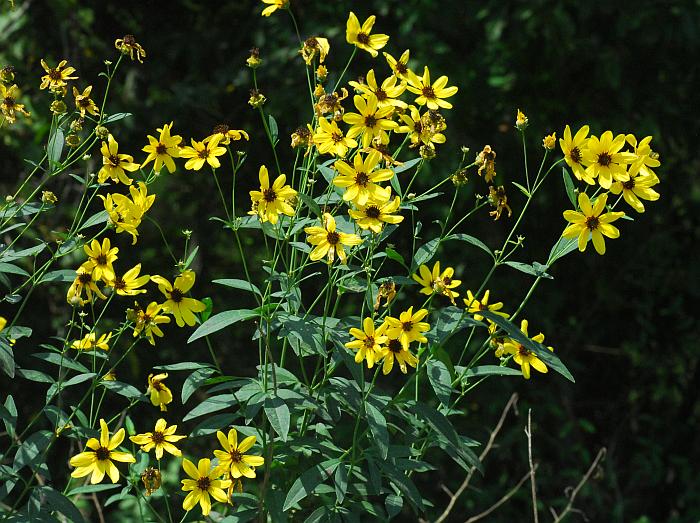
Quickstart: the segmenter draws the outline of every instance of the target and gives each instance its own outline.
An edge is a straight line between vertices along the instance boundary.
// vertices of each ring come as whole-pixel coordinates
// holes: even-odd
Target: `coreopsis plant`
[[[521,173],[498,174],[495,148],[478,143],[473,161],[442,152],[450,139],[450,108],[467,103],[432,64],[409,64],[410,52],[391,48],[390,35],[374,32],[375,26],[392,27],[370,14],[362,24],[351,11],[343,38],[298,33],[298,66],[306,71],[297,99],[310,101],[297,109],[308,121],[285,123],[293,132],[290,150],[265,102],[276,94],[259,90],[258,77],[275,78],[256,49],[248,60],[252,109],[259,114],[268,157],[259,164],[246,163],[245,145],[255,133],[218,124],[210,135],[183,137],[172,132],[179,115],[165,115],[158,131],[141,130],[141,150],[129,149],[121,123],[128,113],[110,114],[109,93],[119,86],[122,67],[148,67],[145,50],[131,34],[117,40],[104,74],[77,86],[78,72],[64,60],[33,72],[37,95],[31,106],[51,120],[44,157],[36,160],[0,210],[2,279],[7,307],[0,319],[0,369],[45,404],[34,413],[17,397],[5,394],[0,412],[6,431],[0,435],[0,510],[14,521],[97,520],[106,510],[130,512],[128,520],[191,521],[374,521],[431,519],[439,500],[424,500],[414,479],[434,474],[433,455],[444,452],[465,475],[481,466],[472,435],[462,434],[456,421],[471,390],[486,379],[525,378],[546,388],[554,373],[574,381],[559,355],[521,318],[541,281],[559,259],[592,243],[597,254],[605,254],[605,240],[625,235],[628,207],[638,213],[659,198],[659,160],[648,137],[566,126],[557,145],[555,132],[542,139],[537,172],[525,161]],[[197,210],[229,240],[226,274],[208,274],[191,231],[182,238],[167,238],[151,209],[158,206],[173,221],[180,215],[157,181],[185,174],[216,190],[221,201]],[[562,211],[561,227],[543,264],[521,260],[523,218],[532,214],[540,187],[563,179],[561,198],[552,203]],[[56,289],[55,309],[65,327],[46,340],[33,333],[32,295],[36,288]],[[32,233],[63,202],[49,191],[56,182],[77,184],[79,199],[69,221],[52,236]],[[494,281],[519,270],[533,279],[521,300],[498,301],[490,296]],[[2,79],[2,132],[12,132],[18,115],[30,116],[17,99],[15,77]],[[510,227],[503,243],[470,235],[471,218],[488,215]],[[160,233],[172,258],[158,267],[142,258],[143,240]],[[262,15],[288,17],[297,28],[293,1],[262,0]],[[143,369],[142,354],[159,356],[162,345],[173,346],[177,359]],[[536,124],[518,109],[513,123],[523,143]],[[211,301],[212,283],[234,291],[230,300]],[[368,71],[355,65],[358,48],[376,60]],[[485,275],[464,267],[478,256],[489,263]],[[462,245],[463,260],[448,259],[446,243]],[[447,169],[435,161],[428,180],[423,169],[438,156],[452,163]],[[244,352],[259,358],[253,370],[239,363]],[[421,209],[426,200],[440,201],[438,216]],[[166,49],[153,49],[149,57],[166,56]],[[122,488],[100,484],[107,477]]]

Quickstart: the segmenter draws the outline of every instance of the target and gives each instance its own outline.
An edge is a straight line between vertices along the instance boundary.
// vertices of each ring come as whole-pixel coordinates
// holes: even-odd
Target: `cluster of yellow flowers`
[[[564,212],[564,218],[571,224],[564,230],[563,237],[571,239],[577,238],[579,250],[584,251],[590,237],[598,254],[605,254],[605,245],[604,236],[613,239],[619,237],[619,230],[610,224],[624,216],[625,212],[605,212],[609,193],[620,196],[617,202],[622,198],[638,213],[645,212],[645,207],[641,200],[656,201],[661,196],[652,187],[659,183],[659,179],[653,169],[661,165],[657,154],[652,150],[650,144],[652,137],[648,136],[639,141],[633,134],[621,134],[615,135],[610,131],[605,131],[600,137],[589,135],[589,126],[583,126],[573,136],[570,128],[567,124],[563,137],[559,142],[566,161],[577,179],[593,186],[597,183],[599,187],[593,201],[584,191],[578,194],[578,206],[581,211],[569,210]]]
[[[16,122],[17,113],[29,118],[30,114],[26,109],[24,104],[19,103],[21,92],[17,84],[14,83],[15,78],[14,69],[10,66],[6,66],[0,69],[0,112],[4,118],[0,124],[0,128],[6,120],[10,125]]]
[[[504,305],[502,302],[490,303],[490,290],[486,290],[480,299],[471,290],[467,290],[467,297],[463,299],[466,314],[471,315],[475,321],[487,321],[492,343],[496,350],[496,357],[511,357],[521,368],[523,375],[526,379],[530,379],[530,369],[534,368],[540,372],[544,373],[548,372],[546,365],[531,351],[515,340],[497,335],[498,327],[495,323],[481,314],[484,310],[505,318],[510,318],[509,314],[502,311]],[[433,265],[432,271],[427,265],[420,265],[418,274],[413,274],[412,278],[421,286],[420,293],[430,296],[437,295],[445,295],[454,305],[459,293],[454,290],[461,284],[461,280],[454,279],[454,268],[448,267],[441,271],[441,266],[439,261]],[[527,336],[528,320],[522,320],[521,327],[522,332]],[[545,337],[541,333],[531,339],[536,342],[542,343]],[[548,348],[553,351],[553,347]]]
[[[256,442],[256,436],[245,437],[239,444],[236,429],[231,428],[226,436],[222,431],[217,431],[217,438],[223,450],[215,450],[214,455],[219,463],[212,468],[212,460],[208,458],[200,459],[197,466],[185,457],[182,462],[182,467],[188,477],[182,480],[182,491],[188,492],[183,502],[183,510],[190,511],[199,503],[203,516],[207,516],[211,509],[211,498],[223,503],[228,503],[235,486],[241,489],[241,478],[256,478],[255,468],[264,465],[264,458],[257,455],[246,454]],[[111,436],[105,419],[100,419],[100,439],[92,437],[85,444],[86,450],[72,457],[69,464],[76,469],[71,473],[72,477],[78,478],[90,476],[90,484],[101,483],[106,474],[114,484],[120,481],[120,472],[114,462],[133,463],[137,460],[131,453],[118,450],[125,437],[125,428],[120,428]],[[160,463],[165,452],[180,458],[182,453],[175,444],[187,437],[176,433],[177,425],[168,426],[166,419],[160,418],[156,423],[153,431],[130,436],[131,441],[140,446],[141,451],[148,453],[155,449],[156,460]],[[157,469],[150,467],[144,471],[141,478],[149,494],[161,486],[160,465]]]

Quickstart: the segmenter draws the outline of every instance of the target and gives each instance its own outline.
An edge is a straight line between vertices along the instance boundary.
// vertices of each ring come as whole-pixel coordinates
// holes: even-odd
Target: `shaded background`
[[[527,138],[536,152],[544,134],[589,123],[595,135],[607,130],[654,136],[652,147],[660,153],[661,199],[622,226],[622,238],[608,242],[608,253],[601,258],[591,250],[564,258],[550,271],[555,279],[542,282],[525,312],[535,333],[542,330],[578,380],[575,386],[552,374],[525,380],[491,379],[467,398],[463,432],[484,441],[512,391],[520,393],[519,418],[510,417],[495,449],[485,463],[485,472],[462,497],[455,514],[477,513],[491,505],[528,470],[524,428],[526,409],[532,408],[540,500],[558,507],[565,503],[564,488],[577,482],[601,446],[608,448],[608,457],[575,503],[591,521],[696,521],[700,518],[699,451],[697,441],[700,370],[696,325],[700,276],[698,272],[698,213],[700,205],[698,96],[700,1],[601,5],[570,0],[517,2],[444,0],[292,1],[303,36],[324,35],[331,39],[331,82],[351,52],[344,42],[345,19],[350,8],[361,18],[377,13],[376,31],[392,35],[387,50],[395,56],[410,47],[413,70],[427,63],[435,74],[446,74],[461,91],[452,99],[455,109],[446,112],[448,142],[418,182],[427,188],[454,170],[463,144],[475,153],[488,142],[498,153],[499,184],[523,179],[519,135],[512,127],[517,107],[531,118]],[[247,190],[257,184],[257,165],[271,161],[257,113],[247,106],[250,72],[244,65],[250,46],[260,46],[264,64],[258,71],[259,84],[280,127],[282,162],[292,157],[285,138],[309,118],[303,70],[296,52],[297,42],[286,12],[262,19],[260,2],[204,2],[198,1],[91,3],[63,0],[17,2],[17,9],[0,14],[0,64],[13,64],[33,114],[32,122],[0,131],[0,194],[7,194],[26,170],[22,159],[39,157],[48,127],[48,96],[38,90],[41,57],[52,63],[66,57],[78,70],[82,87],[91,82],[101,94],[103,59],[116,60],[112,40],[132,32],[149,53],[144,65],[124,63],[109,109],[135,113],[114,131],[123,149],[136,154],[156,127],[174,119],[176,133],[201,139],[219,122],[251,131],[248,163],[241,177],[239,212],[248,207]],[[241,277],[242,271],[230,241],[209,218],[217,193],[208,174],[180,171],[161,177],[155,190],[160,195],[152,211],[180,257],[184,240],[179,231],[190,228],[200,251],[196,268],[200,284],[222,308],[251,305],[206,284],[217,277]],[[562,227],[561,212],[569,205],[556,172],[536,200],[522,233],[527,237],[519,261],[543,261]],[[186,333],[172,329],[155,352],[142,351],[121,379],[137,384],[154,364],[182,360]],[[124,248],[119,262],[142,261],[148,272],[170,276],[174,270],[156,230],[145,226],[136,253]],[[251,332],[245,328],[227,332],[218,350],[232,374],[249,374],[258,356],[246,350]],[[438,486],[442,482],[454,491],[461,481],[463,472],[446,460],[440,468],[417,479],[426,497],[442,508],[448,499]],[[454,265],[466,288],[478,286],[488,261],[448,243],[438,255],[442,260],[464,260]],[[34,296],[33,313],[46,314],[45,336],[55,332],[67,321],[62,293]],[[491,291],[507,303],[518,303],[530,283],[523,274],[501,272]],[[484,215],[464,229],[494,247],[501,242],[511,226],[507,219],[494,224]],[[529,511],[529,494],[523,489],[492,520],[522,520]],[[361,53],[351,70],[358,75],[375,66],[380,78],[389,73],[383,61]],[[76,190],[66,178],[53,186],[67,214],[77,201]],[[434,208],[424,209],[424,223],[445,213],[445,200],[434,200]],[[47,236],[64,222],[57,212],[38,233]],[[484,182],[475,177],[466,192],[486,193]],[[512,185],[510,202],[516,214],[523,201]],[[255,235],[247,235],[248,249],[254,249]],[[472,205],[465,195],[462,211]]]

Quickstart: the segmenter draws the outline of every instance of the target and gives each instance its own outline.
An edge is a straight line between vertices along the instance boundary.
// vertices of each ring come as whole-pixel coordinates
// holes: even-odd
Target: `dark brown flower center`
[[[165,437],[163,433],[159,431],[155,431],[152,436],[152,441],[156,444],[160,444],[164,442],[165,441]]]
[[[205,148],[199,151],[198,152],[198,157],[202,159],[206,159],[210,156],[210,152],[208,148],[206,146]]]
[[[343,140],[343,136],[342,133],[338,132],[334,132],[331,137],[334,143],[338,143],[342,141]]]
[[[78,98],[77,102],[79,106],[85,108],[91,106],[91,102],[92,103],[90,99],[86,97],[83,97],[79,99]]]
[[[170,293],[170,298],[173,302],[178,303],[182,301],[184,297],[184,295],[182,291],[177,288],[173,288],[173,289]]]
[[[51,69],[48,74],[49,78],[54,81],[59,81],[63,79],[63,77],[61,71],[57,69]]]
[[[128,46],[132,46],[136,43],[135,36],[130,34],[123,36],[123,43]]]
[[[627,190],[631,190],[635,187],[635,183],[634,178],[631,178],[627,181],[622,183],[623,188]]]
[[[581,163],[582,157],[581,152],[578,146],[576,146],[571,149],[570,153],[570,157],[573,163]]]
[[[334,231],[332,232],[328,232],[327,237],[327,241],[330,245],[334,246],[338,244],[340,241],[340,234]]]
[[[402,328],[405,332],[409,332],[411,331],[413,327],[413,323],[410,321],[406,321],[408,322],[402,322]]]
[[[110,455],[110,451],[105,447],[100,446],[95,452],[96,456],[99,461],[104,461],[109,459]]]
[[[211,482],[210,478],[205,476],[206,477],[200,477],[197,481],[197,488],[202,491],[206,492],[210,489],[211,483]]]
[[[125,289],[127,285],[126,284],[125,280],[121,277],[116,277],[114,282],[114,286],[116,290],[121,290]]]
[[[229,454],[233,463],[240,463],[242,460],[242,454],[238,450],[232,449]]]
[[[434,90],[432,86],[426,86],[422,88],[422,92],[423,96],[429,99],[433,99],[436,97],[435,94]]]
[[[114,167],[118,167],[120,163],[120,160],[118,156],[116,155],[110,155],[108,158],[109,163]]]
[[[408,70],[407,65],[400,61],[396,63],[396,72],[403,75],[403,74],[407,74]]]
[[[357,41],[362,44],[365,45],[369,44],[370,38],[368,34],[363,32],[359,32],[357,36]]]
[[[155,149],[156,154],[159,155],[163,155],[167,154],[167,147],[166,145],[162,143],[158,143],[158,144]]]
[[[376,126],[377,122],[376,118],[372,115],[370,115],[365,117],[365,127],[369,128],[373,128]]]
[[[263,198],[266,202],[271,203],[275,201],[277,197],[276,193],[273,189],[269,188],[270,189],[265,189],[263,192]]]
[[[531,355],[529,354],[533,354],[528,350],[523,347],[525,346],[519,345],[518,348],[518,354],[521,356],[525,357]]]
[[[388,342],[387,346],[390,351],[396,354],[401,352],[403,348],[403,347],[401,343],[398,339],[392,339]]]
[[[15,102],[14,98],[10,97],[6,97],[5,99],[4,97],[3,103],[6,107],[10,109],[14,107],[15,106]]]
[[[388,97],[387,93],[381,88],[378,88],[375,93],[375,95],[379,101],[383,101],[387,99]]]
[[[591,231],[593,231],[599,227],[599,220],[597,216],[591,216],[586,218],[586,227]]]
[[[86,285],[92,282],[92,277],[90,273],[80,273],[77,278],[78,280],[81,284]]]
[[[356,175],[355,180],[356,184],[362,187],[366,187],[368,184],[370,180],[369,175],[363,172],[357,172]]]
[[[597,163],[601,166],[605,167],[609,166],[612,162],[612,158],[611,154],[607,152],[603,152],[598,155]]]
[[[224,135],[228,133],[229,129],[229,126],[224,124],[220,124],[216,126],[215,126],[213,130],[213,134],[220,134]]]
[[[105,254],[101,254],[96,257],[96,264],[99,265],[106,265],[107,263],[107,257]]]
[[[381,212],[379,208],[378,207],[374,205],[370,205],[365,209],[365,213],[367,217],[373,219],[377,219],[381,216]]]

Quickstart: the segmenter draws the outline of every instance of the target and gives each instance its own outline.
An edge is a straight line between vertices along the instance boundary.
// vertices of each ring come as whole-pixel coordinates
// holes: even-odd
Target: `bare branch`
[[[491,433],[488,442],[479,457],[481,463],[491,450],[493,446],[496,437],[502,428],[506,417],[511,408],[515,408],[518,398],[517,393],[513,393],[504,408],[497,424]],[[465,479],[456,492],[453,494],[444,486],[441,487],[450,495],[450,500],[447,506],[439,518],[435,520],[435,523],[441,523],[447,519],[457,500],[468,486],[471,479],[477,468],[473,466],[469,471]]]
[[[536,482],[535,475],[535,467],[533,463],[532,450],[532,441],[531,418],[531,409],[528,409],[528,422],[525,431],[528,442],[528,460],[531,473],[530,475],[531,483],[531,495],[532,499],[534,523],[538,523],[539,521],[537,505]]]
[[[607,450],[604,446],[598,452],[594,460],[584,476],[570,494],[569,496],[569,502],[560,515],[555,515],[554,523],[560,523],[567,514],[573,510],[573,504],[577,495],[581,489],[589,479],[601,461],[605,458]]]
[[[472,523],[485,517],[497,509],[512,497],[522,486],[527,480],[533,476],[538,466],[539,465],[535,465],[534,468],[527,472],[516,485],[495,504],[485,511],[469,518],[465,523]]]

